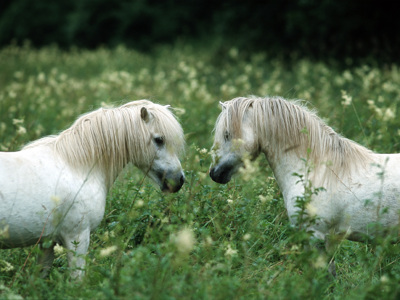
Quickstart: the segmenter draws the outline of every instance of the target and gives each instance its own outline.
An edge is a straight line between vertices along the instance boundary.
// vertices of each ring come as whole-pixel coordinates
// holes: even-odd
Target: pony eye
[[[224,137],[225,141],[229,141],[230,139],[230,135],[228,131],[227,130],[224,134]]]
[[[156,137],[155,136],[154,141],[156,144],[156,145],[161,146],[164,144],[164,138],[162,137]]]

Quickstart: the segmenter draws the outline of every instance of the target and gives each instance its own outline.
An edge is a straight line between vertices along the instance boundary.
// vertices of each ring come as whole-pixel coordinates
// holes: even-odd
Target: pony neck
[[[314,187],[328,187],[337,183],[338,179],[346,180],[370,164],[373,160],[373,152],[351,140],[345,138],[336,132],[313,113],[301,106],[280,99],[276,99],[270,103],[268,109],[258,109],[259,113],[256,117],[258,143],[265,154],[274,172],[280,174],[278,177],[288,179],[295,172],[303,176],[307,175]],[[289,174],[282,176],[283,169]]]
[[[273,172],[279,186],[281,190],[284,195],[295,186],[299,184],[299,176],[306,179],[309,174],[307,169],[306,160],[301,159],[296,153],[292,152],[276,151],[272,153],[269,151],[264,149],[263,152]]]
[[[335,133],[336,134],[327,138],[335,138],[335,141],[326,145],[323,149],[312,139],[307,142],[302,144],[286,145],[267,138],[268,144],[261,147],[262,151],[265,155],[281,189],[291,189],[302,181],[302,187],[306,182],[310,182],[312,187],[330,189],[336,186],[339,182],[347,182],[353,175],[363,171],[368,165],[374,161],[373,152],[362,146]]]

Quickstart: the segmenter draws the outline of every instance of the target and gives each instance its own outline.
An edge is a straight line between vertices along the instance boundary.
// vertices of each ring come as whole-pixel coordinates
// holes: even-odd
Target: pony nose
[[[181,187],[182,185],[183,187],[184,181],[185,183],[185,178],[183,174],[182,174],[179,181]]]
[[[221,166],[217,167],[214,167],[210,169],[210,174],[209,174],[212,180],[216,182],[221,184],[225,184],[229,182],[231,180],[232,172],[232,166],[224,167],[226,168],[221,168]]]
[[[210,177],[214,180],[215,176],[214,172],[215,174],[215,168],[214,167],[210,169],[209,173]]]
[[[182,187],[185,181],[185,176],[184,178],[183,172],[179,177],[174,180],[169,181],[169,184],[167,180],[165,184],[166,184],[167,188],[169,191],[174,193],[179,191]]]

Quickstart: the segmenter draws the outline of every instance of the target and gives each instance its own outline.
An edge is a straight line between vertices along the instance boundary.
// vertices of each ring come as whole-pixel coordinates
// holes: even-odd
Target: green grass
[[[110,191],[104,218],[100,226],[91,236],[91,243],[87,259],[87,276],[79,283],[69,281],[65,254],[60,253],[48,279],[38,279],[37,250],[32,248],[4,250],[0,252],[0,299],[180,299],[334,299],[397,298],[400,273],[397,245],[389,245],[385,240],[372,245],[343,241],[335,253],[338,276],[334,281],[326,275],[328,257],[307,246],[308,234],[290,226],[281,195],[265,159],[261,157],[256,161],[252,179],[239,175],[228,185],[217,185],[207,175],[211,160],[208,152],[212,143],[212,129],[219,112],[218,102],[239,96],[256,95],[275,95],[306,100],[327,123],[346,136],[378,152],[399,152],[400,121],[397,111],[400,101],[400,68],[395,65],[378,68],[368,65],[340,68],[333,63],[312,62],[307,60],[294,60],[290,63],[258,53],[250,54],[218,46],[200,47],[178,44],[156,48],[150,55],[122,48],[91,51],[76,49],[66,52],[53,47],[36,50],[29,47],[8,47],[0,50],[0,147],[2,151],[15,151],[28,142],[49,134],[55,134],[69,126],[78,115],[103,105],[117,104],[144,98],[173,106],[186,134],[187,150],[182,162],[188,180],[179,194],[163,195],[148,179],[140,186],[143,175],[133,167],[126,168]],[[188,244],[188,251],[178,251],[182,242]]]

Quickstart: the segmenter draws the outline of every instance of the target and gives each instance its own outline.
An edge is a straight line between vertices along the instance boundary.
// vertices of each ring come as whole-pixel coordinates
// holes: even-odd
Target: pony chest
[[[354,214],[351,203],[354,203],[354,196],[349,192],[337,192],[332,193],[326,190],[321,190],[317,192],[311,190],[310,194],[305,195],[304,185],[302,188],[292,189],[287,193],[283,194],[288,215],[292,223],[296,221],[296,217],[303,208],[305,213],[312,217],[315,217],[324,223],[329,224],[337,223],[342,218],[344,213],[349,214]]]

